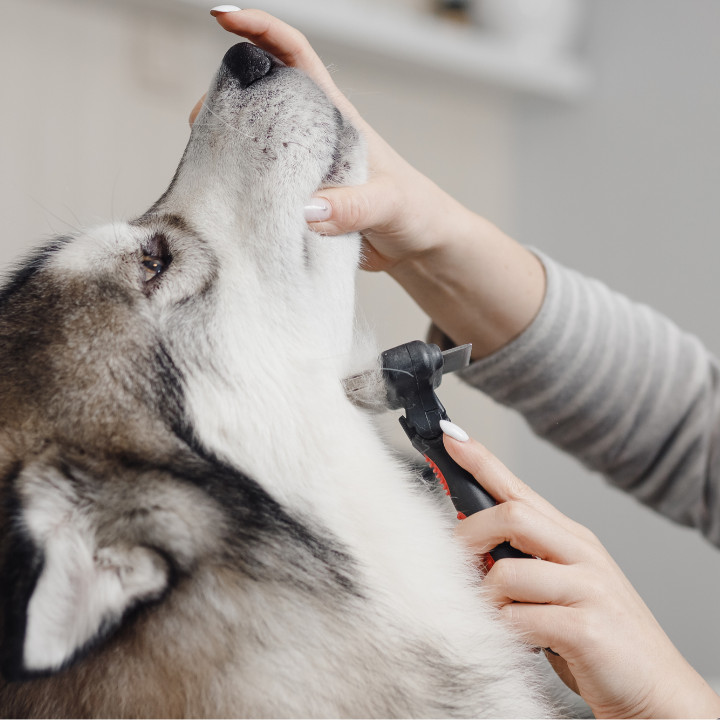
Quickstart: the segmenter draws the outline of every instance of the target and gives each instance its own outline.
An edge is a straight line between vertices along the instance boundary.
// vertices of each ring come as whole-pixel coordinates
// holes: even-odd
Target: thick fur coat
[[[341,379],[374,363],[375,348],[355,335],[353,280],[360,252],[359,237],[320,237],[306,228],[302,208],[317,187],[364,180],[363,139],[307,77],[248,44],[239,44],[225,55],[170,188],[143,217],[56,239],[38,250],[0,289],[0,577],[2,584],[0,714],[4,716],[364,716],[546,716],[554,712],[544,698],[533,654],[503,626],[483,596],[470,560],[450,535],[454,517],[383,444],[366,413],[347,400]]]

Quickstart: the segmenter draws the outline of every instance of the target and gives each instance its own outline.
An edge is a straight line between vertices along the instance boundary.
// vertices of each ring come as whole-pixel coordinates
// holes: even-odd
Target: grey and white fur
[[[5,716],[385,717],[406,716],[538,717],[552,714],[532,652],[502,624],[483,594],[470,559],[450,535],[454,516],[387,450],[367,413],[347,400],[341,380],[373,363],[377,350],[355,333],[353,280],[360,252],[359,236],[320,237],[306,228],[302,207],[319,186],[363,182],[365,171],[363,140],[310,79],[247,43],[229,50],[215,78],[170,188],[142,217],[55,239],[38,250],[0,289],[0,634],[0,715]]]

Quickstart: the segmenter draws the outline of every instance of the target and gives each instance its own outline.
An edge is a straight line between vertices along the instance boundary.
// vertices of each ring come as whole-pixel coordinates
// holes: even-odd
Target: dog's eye
[[[167,262],[165,259],[158,257],[145,255],[142,259],[142,265],[145,271],[145,278],[147,282],[164,272],[167,266]]]
[[[167,237],[162,233],[159,232],[154,234],[145,241],[141,247],[140,254],[141,267],[144,273],[144,281],[148,289],[152,288],[156,285],[153,281],[166,271],[172,262],[172,256],[169,249],[169,243]]]

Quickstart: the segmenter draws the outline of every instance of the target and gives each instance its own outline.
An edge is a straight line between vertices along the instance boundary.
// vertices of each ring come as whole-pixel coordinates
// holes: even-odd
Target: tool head
[[[440,419],[448,419],[444,408],[434,391],[440,384],[444,373],[460,369],[469,363],[471,346],[465,345],[443,353],[438,346],[420,341],[413,341],[390,349],[382,353],[382,371],[385,382],[388,407],[395,409],[404,408],[406,415],[406,424],[423,437],[431,437],[440,433],[439,423]]]
[[[442,354],[438,346],[417,341],[413,341],[390,349],[382,353],[382,371],[385,381],[388,406],[392,409],[406,408],[414,406],[421,395],[438,387],[442,379],[442,371],[444,364]]]
[[[460,370],[469,364],[472,346],[467,344],[442,352],[438,346],[420,341],[413,341],[387,350],[381,354],[382,370],[386,386],[388,406],[394,409],[401,408],[413,403],[413,399],[428,389],[435,390],[440,384],[444,374]]]
[[[344,386],[348,397],[356,404],[367,409],[380,410],[404,408],[409,417],[412,408],[421,421],[426,411],[431,412],[443,407],[433,392],[440,384],[444,374],[459,370],[469,365],[472,346],[467,344],[442,352],[437,346],[419,341],[413,341],[390,349],[382,353],[380,372],[375,369],[345,379]]]

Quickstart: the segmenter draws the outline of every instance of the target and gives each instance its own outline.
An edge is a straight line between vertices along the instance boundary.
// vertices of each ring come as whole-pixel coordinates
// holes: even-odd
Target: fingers
[[[587,619],[576,608],[583,600],[583,584],[579,582],[576,568],[532,559],[513,559],[512,561],[500,560],[491,568],[483,583],[483,589],[489,600],[499,607],[502,616],[532,644],[538,647],[552,648],[556,652],[562,654],[574,637],[576,639]]]
[[[525,637],[526,641],[536,647],[549,648],[563,657],[576,644],[583,635],[583,619],[580,611],[570,607],[547,604],[535,604],[511,603],[501,608],[501,616],[518,632]]]
[[[251,9],[231,12],[212,12],[218,22],[224,29],[247,39],[272,54],[287,65],[303,70],[325,91],[342,112],[358,115],[336,86],[322,61],[312,48],[305,36],[298,30],[263,11]]]
[[[478,442],[472,440],[462,443],[446,436],[444,440],[445,446],[452,458],[471,473],[482,487],[500,503],[497,507],[472,516],[462,522],[456,533],[478,553],[485,552],[505,540],[518,549],[532,555],[563,563],[574,562],[592,546],[602,547],[596,537],[586,528],[567,517],[515,476],[504,464]]]
[[[311,211],[306,210],[306,218],[312,229],[321,234],[334,235],[365,230],[372,227],[377,228],[388,222],[394,215],[393,190],[386,190],[384,184],[373,182],[362,186],[323,189],[321,193],[313,198]]]
[[[510,603],[520,603],[549,604],[570,606],[581,600],[578,579],[578,570],[565,565],[530,558],[526,559],[500,560],[495,563],[487,574],[483,582],[484,592],[488,594],[490,601],[498,607],[502,607]]]
[[[581,695],[577,681],[571,671],[566,660],[562,657],[554,653],[554,651],[550,653],[546,652],[546,656],[550,665],[567,687],[575,693]]]
[[[211,13],[222,27],[228,31],[243,37],[271,53],[287,65],[300,68],[308,72],[319,70],[318,64],[326,72],[324,67],[304,36],[298,30],[265,12],[260,10],[239,10],[232,12],[217,12],[213,10]]]
[[[472,474],[485,489],[499,502],[515,500],[529,501],[535,503],[545,503],[545,501],[520,480],[498,459],[488,450],[478,442],[472,439],[468,442],[459,442],[445,435],[445,447],[453,459]]]
[[[477,555],[486,553],[506,541],[515,548],[529,555],[565,565],[577,562],[586,550],[585,545],[560,524],[530,505],[516,501],[509,501],[474,514],[461,522],[455,529],[455,536]]]
[[[207,96],[205,93],[197,102],[193,108],[190,114],[189,119],[189,123],[192,127],[198,115]]]

